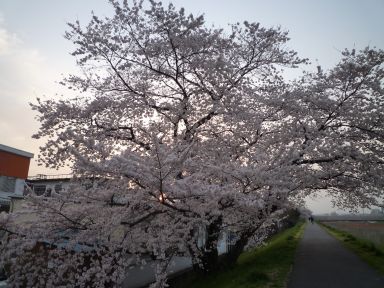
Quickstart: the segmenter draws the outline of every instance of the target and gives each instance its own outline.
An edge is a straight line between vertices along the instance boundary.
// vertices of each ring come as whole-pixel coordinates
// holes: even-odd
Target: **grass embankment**
[[[371,266],[384,275],[384,249],[379,248],[373,243],[367,240],[358,238],[351,234],[337,229],[333,227],[327,225],[323,223],[318,223],[323,227],[327,230],[326,231],[337,239],[341,241],[344,245],[355,253],[366,262]]]
[[[263,288],[276,288],[285,287],[294,259],[295,252],[299,241],[304,230],[304,223],[300,222],[295,226],[280,233],[271,238],[267,245],[244,252],[239,258],[236,265],[231,269],[211,274],[203,278],[197,276],[191,272],[181,276],[177,281],[171,283],[171,287],[176,288]]]

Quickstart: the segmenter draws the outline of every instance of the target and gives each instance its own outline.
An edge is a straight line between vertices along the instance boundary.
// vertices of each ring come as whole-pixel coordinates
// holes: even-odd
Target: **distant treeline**
[[[384,221],[384,214],[348,214],[344,215],[315,215],[315,220],[326,221]]]

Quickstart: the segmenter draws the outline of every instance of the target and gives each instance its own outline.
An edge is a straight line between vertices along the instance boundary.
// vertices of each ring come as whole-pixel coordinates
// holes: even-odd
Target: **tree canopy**
[[[76,178],[70,189],[50,197],[29,196],[28,209],[35,216],[32,223],[17,225],[17,221],[3,220],[2,227],[10,233],[2,248],[1,263],[10,263],[10,285],[31,287],[42,281],[49,287],[101,287],[120,284],[129,266],[149,256],[158,263],[156,288],[166,285],[166,268],[174,255],[190,256],[196,269],[211,272],[217,260],[216,246],[221,231],[226,230],[236,234],[235,251],[241,251],[248,241],[263,225],[286,216],[287,211],[299,205],[304,197],[318,191],[326,191],[339,207],[352,209],[358,206],[370,207],[383,198],[384,124],[383,62],[384,51],[367,47],[363,51],[344,50],[339,63],[328,71],[305,72],[298,80],[289,81],[284,78],[284,69],[302,67],[308,61],[287,48],[288,34],[279,28],[264,28],[258,23],[233,24],[229,30],[206,26],[203,15],[196,17],[170,4],[167,8],[155,1],[129,3],[110,0],[116,11],[112,18],[93,17],[86,27],[77,22],[70,24],[65,37],[77,46],[73,53],[84,74],[67,76],[61,83],[77,92],[78,97],[46,100],[30,105],[38,112],[41,128],[33,137],[49,139],[41,149],[40,159],[45,165],[55,168],[71,163]],[[205,231],[204,243],[198,243],[200,229]],[[79,242],[83,248],[76,252]]]

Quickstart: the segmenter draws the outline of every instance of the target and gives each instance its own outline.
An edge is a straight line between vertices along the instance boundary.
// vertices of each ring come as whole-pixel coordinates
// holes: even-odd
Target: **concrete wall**
[[[14,193],[19,196],[22,196],[24,192],[24,190],[25,180],[23,179],[16,179],[15,189]]]

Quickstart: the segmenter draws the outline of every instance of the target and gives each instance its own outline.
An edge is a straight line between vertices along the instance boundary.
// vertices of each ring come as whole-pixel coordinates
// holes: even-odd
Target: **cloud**
[[[9,35],[5,29],[0,29],[0,55],[5,54],[9,51],[10,42]]]
[[[0,13],[0,57],[5,55],[6,56],[12,54],[13,49],[23,44],[21,40],[16,34],[9,31],[5,28],[5,21],[2,15]]]
[[[2,26],[4,25],[4,21],[2,17],[0,16],[0,52],[0,56],[5,55],[7,55],[11,53],[13,49],[13,47],[17,46],[21,44],[21,40],[14,34],[10,33],[3,27],[1,27]]]
[[[31,152],[35,154],[34,160],[31,163],[30,174],[43,173],[48,173],[45,169],[38,167],[36,161],[39,150],[38,148],[43,142],[32,139],[31,135],[37,131],[39,124],[35,119],[35,115],[29,106],[29,102],[35,102],[36,97],[40,97],[44,95],[53,95],[59,90],[55,81],[59,79],[59,72],[54,70],[55,66],[48,63],[49,62],[40,51],[33,47],[29,47],[20,37],[5,27],[5,24],[0,15],[0,76],[0,113],[0,128],[1,132],[0,143]]]

